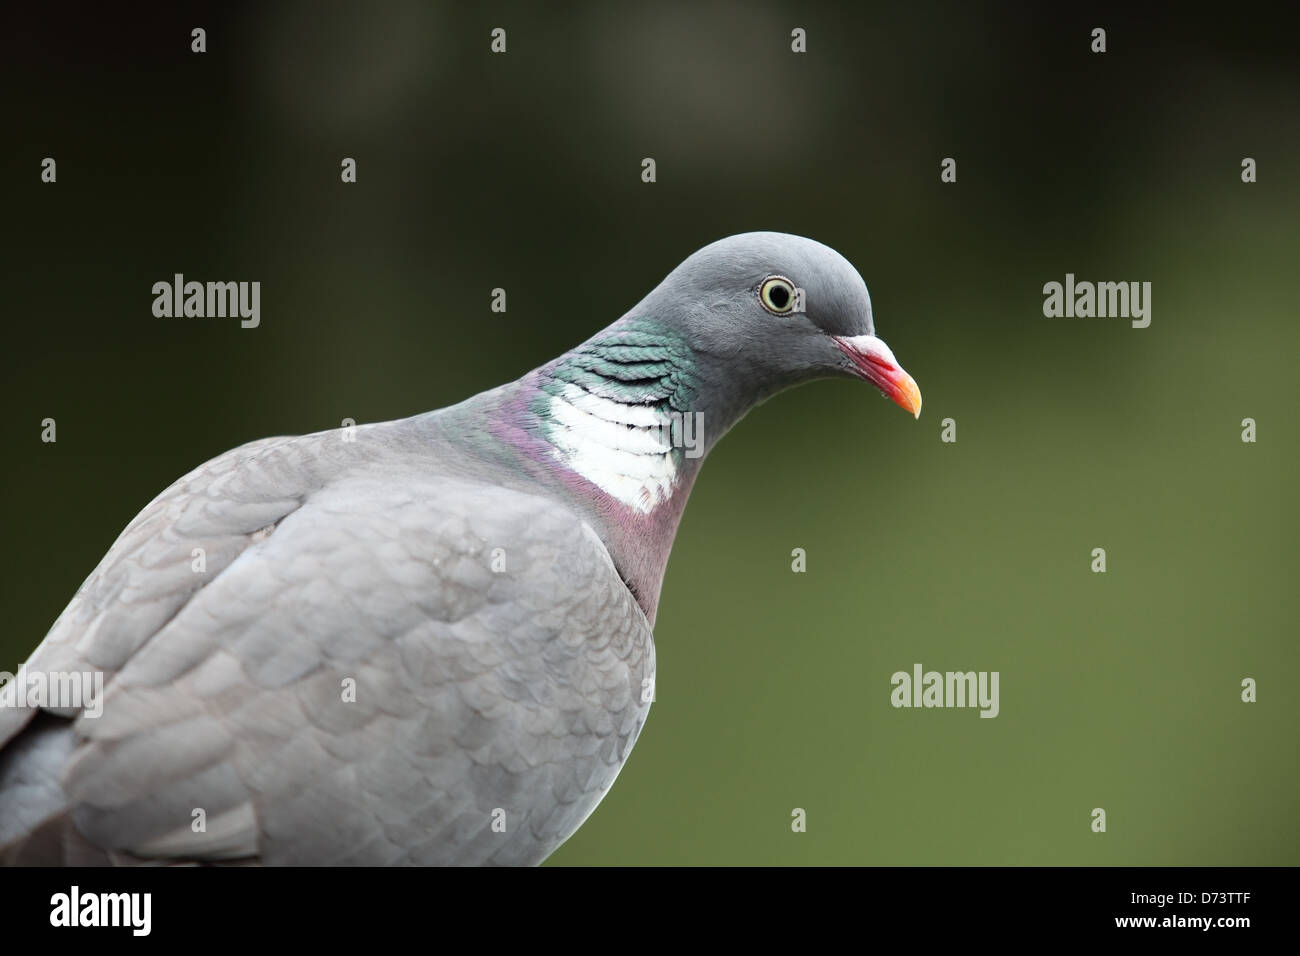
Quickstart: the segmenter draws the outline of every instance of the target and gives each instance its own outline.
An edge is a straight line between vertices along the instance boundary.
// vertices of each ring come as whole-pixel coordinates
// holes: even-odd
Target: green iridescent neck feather
[[[663,411],[686,412],[696,397],[697,384],[693,371],[695,357],[680,335],[651,319],[634,318],[625,320],[573,350],[542,370],[541,390],[553,396],[562,392],[566,384],[572,384],[595,396],[622,404],[657,408]]]

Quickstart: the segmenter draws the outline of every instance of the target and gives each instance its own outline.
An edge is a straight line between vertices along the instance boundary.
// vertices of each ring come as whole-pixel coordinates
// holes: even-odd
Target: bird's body
[[[623,319],[546,366],[455,406],[405,420],[247,444],[200,466],[157,497],[123,532],[24,667],[28,674],[103,673],[102,714],[50,700],[43,709],[21,706],[19,680],[0,691],[0,859],[18,863],[257,862],[267,864],[456,864],[540,862],[578,828],[613,783],[646,719],[655,675],[652,627],[669,550],[702,455],[692,455],[664,424],[685,415],[701,417],[704,453],[749,407],[783,387],[831,373],[864,376],[919,411],[919,393],[872,333],[866,289],[847,262],[816,242],[776,234],[752,234],[718,242],[691,257]],[[770,276],[807,273],[809,313],[749,307],[756,293],[778,300]],[[765,322],[790,324],[787,355],[764,358],[733,336],[754,334]]]

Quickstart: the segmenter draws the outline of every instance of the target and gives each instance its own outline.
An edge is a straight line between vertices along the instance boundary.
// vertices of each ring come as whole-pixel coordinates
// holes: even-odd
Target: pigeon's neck
[[[647,320],[622,322],[534,373],[527,385],[536,392],[525,410],[526,425],[547,443],[549,459],[590,484],[589,494],[609,498],[635,515],[653,516],[670,504],[678,492],[687,492],[694,470],[687,464],[703,455],[701,414],[695,406],[698,390],[693,372],[694,356],[679,338]]]
[[[575,349],[518,380],[447,411],[444,426],[490,433],[492,446],[507,458],[505,472],[526,475],[530,486],[561,499],[591,523],[608,548],[619,571],[652,623],[672,542],[687,499],[707,449],[738,415],[723,421],[712,418],[700,380],[698,359],[678,334],[654,320],[626,317]]]

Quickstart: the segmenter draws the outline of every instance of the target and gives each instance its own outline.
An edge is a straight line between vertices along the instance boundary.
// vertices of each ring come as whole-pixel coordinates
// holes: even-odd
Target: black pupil
[[[779,310],[785,308],[789,301],[790,295],[789,290],[782,284],[775,284],[769,288],[769,298],[774,308]]]

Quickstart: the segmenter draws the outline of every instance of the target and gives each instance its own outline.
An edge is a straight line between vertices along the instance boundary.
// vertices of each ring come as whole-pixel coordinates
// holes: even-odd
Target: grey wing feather
[[[326,460],[324,451],[271,442],[234,451],[178,483],[133,521],[28,665],[62,670],[85,664],[111,671],[101,717],[82,716],[66,731],[76,739],[47,748],[67,804],[38,828],[28,820],[19,836],[70,847],[84,840],[110,854],[176,860],[256,859],[267,863],[433,863],[538,862],[576,829],[611,785],[646,716],[640,688],[654,673],[649,626],[592,529],[554,502],[476,481],[429,474],[396,460],[349,450],[346,468]],[[195,546],[208,548],[206,573],[190,570]],[[4,780],[11,747],[0,752],[0,801],[9,799]]]

